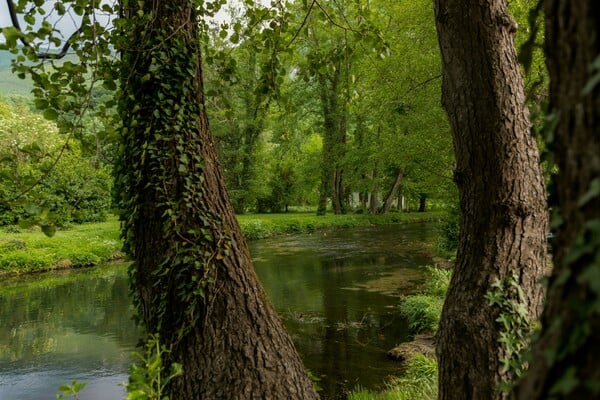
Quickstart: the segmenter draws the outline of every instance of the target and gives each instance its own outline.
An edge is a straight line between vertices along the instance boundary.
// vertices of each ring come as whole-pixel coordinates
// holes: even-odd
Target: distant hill
[[[0,94],[3,96],[10,96],[15,95],[29,97],[31,96],[32,82],[28,79],[21,79],[11,72],[11,60],[16,56],[8,51],[0,51]]]

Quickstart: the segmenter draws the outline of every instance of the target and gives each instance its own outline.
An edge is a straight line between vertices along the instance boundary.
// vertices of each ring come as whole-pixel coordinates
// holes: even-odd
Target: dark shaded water
[[[385,352],[395,345],[407,339],[407,324],[398,316],[395,309],[400,295],[415,291],[424,280],[423,265],[431,262],[429,255],[435,232],[433,225],[416,224],[410,225],[355,229],[295,236],[252,242],[250,246],[257,272],[271,300],[282,317],[309,370],[320,379],[324,399],[344,398],[345,391],[360,385],[364,387],[377,387],[388,376],[398,372],[398,364],[386,359]],[[37,400],[54,399],[59,385],[75,380],[89,382],[81,396],[81,400],[116,400],[124,397],[124,388],[118,384],[125,382],[138,335],[131,319],[126,272],[124,266],[110,266],[87,271],[53,274],[3,282],[0,287],[0,400]]]

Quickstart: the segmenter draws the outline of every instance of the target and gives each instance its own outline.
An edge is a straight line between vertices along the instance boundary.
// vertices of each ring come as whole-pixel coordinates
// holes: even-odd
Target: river
[[[409,337],[406,323],[398,314],[396,308],[400,296],[416,292],[425,280],[424,265],[431,263],[431,250],[435,235],[435,224],[409,224],[347,229],[303,235],[296,235],[251,242],[250,249],[257,273],[275,307],[283,319],[307,367],[320,381],[323,399],[344,399],[347,391],[357,387],[378,388],[386,378],[400,372],[398,363],[386,359],[385,352]],[[113,265],[86,270],[59,272],[5,280],[0,285],[0,400],[54,400],[58,386],[76,380],[88,383],[80,395],[81,400],[115,400],[124,398],[123,386],[139,334],[131,318],[126,269],[124,265]]]

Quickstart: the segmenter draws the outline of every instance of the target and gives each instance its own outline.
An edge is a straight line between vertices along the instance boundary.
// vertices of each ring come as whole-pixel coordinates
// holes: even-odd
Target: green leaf
[[[16,47],[17,41],[22,35],[22,33],[16,28],[12,26],[8,26],[10,27],[3,27],[1,31],[1,32],[4,36],[8,49],[12,49]]]
[[[590,183],[590,187],[586,193],[579,199],[578,203],[578,207],[582,207],[588,203],[588,202],[597,197],[600,197],[600,178],[596,178]]]
[[[28,14],[23,17],[23,18],[26,23],[30,25],[34,25],[35,23],[35,18],[33,15],[29,14]]]
[[[53,224],[51,225],[42,225],[41,228],[42,232],[48,237],[53,237],[55,234],[57,229],[55,225]]]
[[[600,82],[600,56],[598,56],[592,64],[592,72],[594,72],[594,75],[592,75],[586,84],[582,91],[582,95],[587,95],[591,93],[594,89]]]
[[[34,104],[36,108],[42,110],[46,109],[49,105],[48,101],[44,99],[40,98],[36,98],[34,101]]]
[[[550,390],[550,395],[567,395],[573,391],[580,383],[579,379],[576,376],[576,367],[569,367],[560,379],[554,384]]]
[[[59,114],[58,113],[54,108],[48,108],[44,110],[43,114],[44,118],[48,119],[49,120],[55,120],[57,119]]]
[[[108,90],[111,91],[112,91],[116,90],[117,86],[115,81],[113,80],[105,80],[103,83],[103,87]]]

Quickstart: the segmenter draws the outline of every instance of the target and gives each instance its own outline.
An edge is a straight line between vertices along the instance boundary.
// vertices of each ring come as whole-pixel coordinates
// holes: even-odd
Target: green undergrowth
[[[21,229],[15,226],[10,226],[0,229],[0,275],[48,271],[50,270],[93,266],[122,258],[122,242],[120,238],[118,217],[112,216],[106,222],[72,225],[69,229],[57,231],[53,237],[48,237],[38,229]],[[288,234],[310,233],[318,230],[400,223],[407,223],[439,220],[442,214],[438,212],[416,213],[394,213],[382,215],[355,214],[316,216],[314,212],[301,212],[281,214],[248,214],[237,216],[244,234],[248,240],[253,240]]]
[[[437,365],[436,361],[423,355],[417,354],[406,363],[406,368],[405,372],[401,377],[395,378],[388,383],[383,391],[379,392],[375,392],[359,388],[351,393],[348,398],[350,400],[433,400],[437,398]]]
[[[410,330],[412,334],[427,333],[436,333],[438,326],[445,295],[450,281],[451,271],[432,267],[428,267],[430,277],[421,293],[404,297],[399,306],[400,312],[408,321]]]
[[[352,400],[433,400],[437,398],[437,363],[435,359],[429,358],[421,354],[417,353],[405,363],[405,370],[402,376],[392,379],[381,392],[375,392],[359,388],[351,393],[347,399]],[[451,276],[451,271],[427,266],[430,277],[420,293],[404,297],[399,306],[401,314],[408,320],[410,329],[412,334],[427,333],[433,333],[437,332],[442,306]]]

